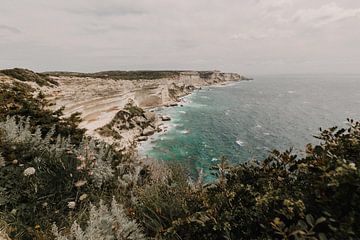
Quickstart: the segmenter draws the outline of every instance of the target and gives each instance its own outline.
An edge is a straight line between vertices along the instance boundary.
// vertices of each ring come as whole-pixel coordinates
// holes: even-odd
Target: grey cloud
[[[292,20],[295,22],[305,23],[310,24],[315,27],[320,27],[324,25],[343,20],[349,18],[356,17],[360,16],[360,8],[350,9],[343,8],[338,6],[335,2],[331,2],[316,9],[303,9],[296,12]]]
[[[91,25],[87,25],[82,28],[83,32],[87,34],[99,34],[110,33],[114,31],[126,32],[130,31],[134,31],[138,29],[139,28],[135,26],[116,24],[112,24],[108,25],[104,24],[105,25],[98,24],[95,24]]]
[[[82,15],[93,16],[101,17],[120,16],[137,15],[141,15],[146,13],[147,12],[142,9],[138,8],[127,5],[117,4],[98,4],[100,5],[92,6],[85,6],[81,8],[71,8],[63,9],[66,11],[70,13]]]
[[[18,34],[16,33],[21,33],[21,31],[17,28],[11,26],[0,24],[0,32],[8,32]]]
[[[359,27],[359,17],[360,1],[350,0],[198,0],[106,0],[38,1],[19,0],[2,2],[2,7],[7,10],[0,14],[0,23],[11,23],[11,26],[0,24],[0,65],[8,67],[21,66],[41,71],[50,70],[68,70],[88,72],[109,69],[218,69],[243,73],[286,73],[306,71],[323,71],[336,69],[340,72],[359,72],[360,49],[358,45],[360,38],[360,31],[353,31]],[[348,62],[335,61],[348,55]],[[20,30],[25,29],[22,35],[16,35]],[[301,61],[308,58],[312,61]]]

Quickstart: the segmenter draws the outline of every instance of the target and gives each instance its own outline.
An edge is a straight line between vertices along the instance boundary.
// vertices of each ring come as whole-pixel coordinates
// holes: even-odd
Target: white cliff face
[[[193,89],[208,85],[233,81],[241,80],[240,74],[222,73],[218,71],[210,72],[199,72],[192,71],[188,72],[181,72],[178,76],[152,80],[120,80],[85,77],[51,77],[59,83],[59,86],[55,88],[45,88],[43,89],[49,100],[54,104],[53,108],[57,109],[63,106],[65,107],[64,114],[68,116],[76,112],[80,112],[83,120],[79,126],[87,129],[87,133],[95,136],[99,134],[95,130],[109,123],[120,110],[131,100],[138,106],[145,109],[161,106],[175,102],[178,97],[189,94]]]
[[[85,128],[87,134],[100,138],[110,143],[118,143],[120,149],[126,149],[129,147],[134,146],[134,142],[145,139],[156,131],[160,131],[161,121],[167,121],[171,119],[165,116],[159,117],[148,111],[151,108],[162,106],[170,106],[177,102],[179,98],[190,93],[195,89],[204,86],[215,84],[241,80],[241,76],[237,74],[227,73],[222,73],[218,71],[206,72],[186,71],[181,72],[171,72],[171,74],[159,74],[154,76],[168,76],[163,78],[147,80],[143,79],[137,80],[119,80],[119,75],[102,75],[98,78],[88,76],[96,76],[89,74],[68,74],[46,77],[46,81],[53,83],[40,86],[33,81],[28,81],[24,82],[4,74],[0,74],[0,81],[11,83],[16,82],[20,82],[28,84],[30,88],[34,89],[34,96],[36,96],[40,91],[44,93],[47,99],[52,104],[51,108],[54,110],[64,107],[63,114],[67,117],[74,113],[79,112],[81,115],[82,121],[78,127]],[[122,125],[118,123],[117,118],[128,102],[145,110],[142,115],[136,117],[129,122],[125,121],[123,124],[130,126],[123,129]],[[37,76],[36,73],[31,72],[32,76]],[[145,118],[146,125],[142,124]],[[150,76],[142,74],[137,76]],[[54,80],[59,85],[53,84]],[[109,123],[113,124],[109,129]],[[153,77],[152,72],[148,73]]]
[[[164,79],[152,80],[144,81],[144,85],[136,92],[134,100],[139,106],[144,108],[151,107],[161,106],[165,104],[168,104],[176,100],[176,98],[187,94],[192,91],[188,89],[203,87],[202,86],[225,82],[241,80],[241,76],[239,74],[227,73],[215,72],[211,73],[208,77],[204,78],[197,72],[182,72],[177,78]]]

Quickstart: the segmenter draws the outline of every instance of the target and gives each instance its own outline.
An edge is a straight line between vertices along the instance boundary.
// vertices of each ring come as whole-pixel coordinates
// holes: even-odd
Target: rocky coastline
[[[51,72],[39,74],[23,69],[6,70],[1,78],[8,78],[18,80],[21,75],[31,76],[34,81],[26,82],[32,87],[43,94],[50,103],[52,111],[63,107],[64,116],[68,117],[79,112],[82,120],[79,126],[86,129],[86,133],[91,136],[102,140],[115,146],[117,150],[125,153],[134,152],[139,142],[147,141],[153,134],[166,131],[166,122],[171,120],[169,116],[162,116],[155,113],[153,109],[159,107],[173,107],[181,105],[181,98],[204,86],[217,85],[223,85],[231,82],[250,79],[235,73],[223,73],[219,71],[137,71],[129,72],[119,71],[101,72],[92,74],[61,72]]]

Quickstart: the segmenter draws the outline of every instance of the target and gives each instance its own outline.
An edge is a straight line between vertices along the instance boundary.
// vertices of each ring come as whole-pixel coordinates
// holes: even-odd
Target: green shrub
[[[156,183],[146,187],[140,191],[138,213],[149,234],[160,239],[335,239],[356,239],[360,234],[360,229],[357,225],[360,220],[360,173],[359,169],[360,153],[360,123],[351,120],[349,129],[341,129],[333,128],[322,131],[318,138],[323,142],[316,146],[307,145],[307,157],[299,158],[288,151],[282,153],[275,151],[266,159],[261,162],[251,162],[230,166],[223,161],[214,168],[217,181],[199,188],[192,188],[191,185],[184,184],[184,180]]]
[[[44,136],[51,128],[55,127],[55,135],[60,135],[64,137],[70,137],[71,141],[76,144],[80,143],[83,138],[85,130],[77,127],[80,122],[80,118],[78,113],[76,113],[67,118],[62,117],[62,108],[54,112],[47,109],[48,103],[45,99],[43,99],[41,93],[39,97],[34,97],[33,94],[34,89],[25,83],[15,82],[11,84],[7,83],[0,83],[0,121],[6,120],[7,116],[18,116],[27,118],[30,117],[30,125],[33,131],[36,127],[40,127]]]
[[[103,143],[98,143],[85,138],[78,146],[71,144],[69,140],[60,136],[54,136],[54,129],[50,130],[44,138],[40,128],[36,128],[35,132],[31,132],[30,121],[22,119],[16,121],[15,117],[10,117],[4,122],[0,123],[0,150],[5,163],[0,169],[0,176],[2,200],[0,205],[0,209],[3,214],[2,219],[15,228],[15,234],[33,235],[27,228],[33,228],[38,225],[42,229],[48,229],[52,222],[66,223],[70,215],[87,208],[88,202],[86,196],[97,199],[99,189],[109,181],[114,182],[114,171],[111,166],[114,156],[109,146]]]
[[[145,237],[138,225],[135,221],[129,219],[125,212],[124,208],[113,199],[111,203],[111,207],[106,206],[103,201],[100,200],[99,207],[91,206],[89,219],[84,230],[80,226],[77,222],[74,222],[71,227],[70,233],[65,235],[60,234],[58,229],[56,225],[54,225],[52,230],[55,236],[55,240],[77,240],[100,239],[142,240],[146,238]]]

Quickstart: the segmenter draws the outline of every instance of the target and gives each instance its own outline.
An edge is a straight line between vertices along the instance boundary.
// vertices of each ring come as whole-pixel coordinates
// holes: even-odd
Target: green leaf
[[[322,223],[326,221],[326,218],[325,217],[321,217],[316,220],[315,225],[321,224]]]
[[[307,214],[306,217],[306,222],[312,227],[313,227],[315,222],[314,223],[314,219],[312,215],[311,214]]]
[[[319,236],[319,240],[327,240],[327,238],[325,234],[323,233],[319,233],[318,238]]]

